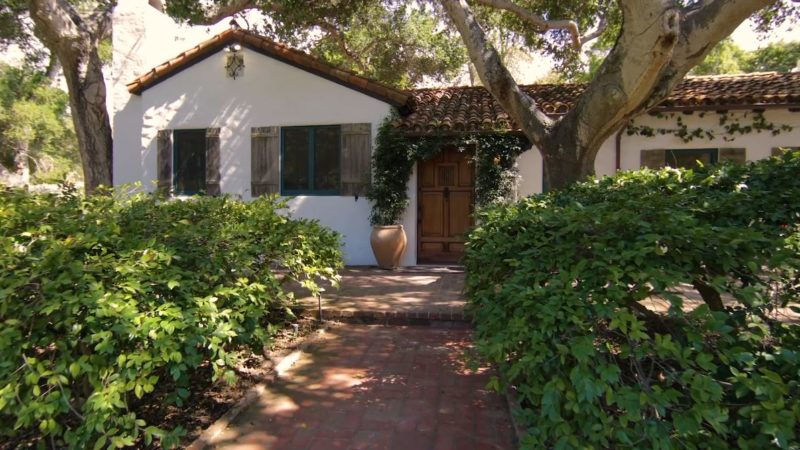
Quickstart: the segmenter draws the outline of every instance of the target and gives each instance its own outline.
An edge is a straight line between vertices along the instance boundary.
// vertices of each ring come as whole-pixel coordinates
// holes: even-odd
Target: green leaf
[[[81,368],[79,364],[75,362],[72,362],[69,367],[69,371],[73,378],[77,377],[80,373],[81,372]]]

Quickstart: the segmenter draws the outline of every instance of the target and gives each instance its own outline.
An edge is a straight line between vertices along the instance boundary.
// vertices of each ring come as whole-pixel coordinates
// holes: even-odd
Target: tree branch
[[[577,148],[564,151],[580,151],[590,149],[588,154],[560,155],[567,159],[574,158],[586,165],[586,173],[593,173],[594,158],[601,144],[618,128],[633,115],[641,111],[664,67],[671,60],[674,46],[678,38],[679,26],[678,8],[657,0],[620,0],[620,6],[623,16],[622,27],[616,43],[598,73],[590,83],[573,108],[559,123],[554,131],[550,144],[557,147],[560,142],[578,141]]]
[[[580,37],[580,42],[581,46],[584,44],[601,36],[606,29],[608,24],[608,21],[605,15],[601,15],[599,19],[598,23],[595,29],[591,31]]]
[[[539,32],[545,32],[549,30],[562,29],[567,31],[571,36],[572,40],[572,44],[575,49],[580,49],[582,42],[578,26],[576,22],[571,20],[547,20],[516,4],[509,0],[473,0],[477,3],[497,9],[505,10],[513,13],[535,26]]]
[[[706,56],[716,44],[729,35],[743,22],[755,12],[769,5],[774,4],[776,0],[706,0],[683,10],[684,14],[680,23],[680,32],[673,56],[670,62],[665,68],[657,85],[646,106],[650,108],[661,102],[694,66],[703,61]]]
[[[109,1],[103,6],[98,6],[92,14],[88,17],[87,21],[90,25],[90,33],[94,39],[99,40],[111,37],[112,12],[117,2],[115,1]]]
[[[29,0],[28,3],[31,16],[35,25],[34,30],[37,37],[48,47],[52,49],[62,47],[68,47],[81,38],[82,33],[86,32],[82,19],[73,6],[67,0]]]
[[[234,0],[229,3],[221,5],[213,9],[208,9],[201,20],[192,20],[191,23],[197,25],[213,25],[226,18],[250,9],[253,9],[257,7],[257,2],[249,0]]]
[[[327,22],[319,22],[314,24],[316,25],[335,41],[340,49],[352,62],[358,66],[362,73],[368,73],[368,68],[364,61],[362,60],[349,49],[346,43],[345,38],[341,31],[333,25]]]
[[[522,91],[503,63],[497,51],[487,39],[485,33],[467,4],[465,0],[442,0],[445,9],[461,35],[471,60],[483,84],[501,106],[520,127],[532,143],[538,146],[542,143],[553,121],[540,111],[532,98]]]

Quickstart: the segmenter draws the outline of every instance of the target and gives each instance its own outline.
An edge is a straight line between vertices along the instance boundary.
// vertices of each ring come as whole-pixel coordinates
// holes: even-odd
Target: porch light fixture
[[[226,57],[225,69],[228,76],[234,79],[243,75],[245,65],[241,45],[237,43],[225,47]]]

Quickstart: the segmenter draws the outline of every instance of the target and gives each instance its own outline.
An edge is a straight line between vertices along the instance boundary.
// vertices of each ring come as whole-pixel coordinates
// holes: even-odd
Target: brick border
[[[194,441],[187,446],[185,450],[205,450],[214,445],[217,437],[245,410],[258,400],[272,382],[281,377],[282,373],[296,362],[301,354],[311,345],[318,343],[325,338],[325,332],[330,329],[333,324],[324,321],[321,328],[304,337],[295,345],[276,354],[269,354],[267,364],[271,372],[264,380],[249,388],[242,398],[219,418],[204,430],[200,434]]]
[[[348,323],[382,323],[392,325],[412,325],[417,324],[422,325],[431,324],[435,322],[449,322],[471,324],[473,318],[462,310],[444,311],[409,311],[349,310],[322,307],[323,321],[333,320]],[[307,317],[318,318],[318,309],[309,307],[304,309],[303,315]]]

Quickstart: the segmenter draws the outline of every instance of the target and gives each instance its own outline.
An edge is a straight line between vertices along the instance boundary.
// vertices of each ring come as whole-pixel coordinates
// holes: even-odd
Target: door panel
[[[471,213],[473,197],[472,192],[461,191],[457,192],[451,192],[449,196],[449,206],[450,212],[448,232],[448,236],[463,239],[466,233],[472,225],[472,218]]]
[[[419,211],[418,232],[418,262],[423,263],[458,263],[463,255],[465,235],[473,225],[472,210],[473,212],[475,170],[471,160],[471,153],[458,151],[454,146],[443,149],[436,157],[419,163],[418,198]]]
[[[421,236],[428,237],[443,237],[445,229],[444,224],[444,207],[443,194],[440,192],[423,192],[420,198],[421,207],[426,212],[422,217],[421,226],[419,232]]]

